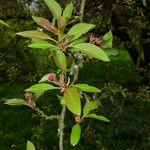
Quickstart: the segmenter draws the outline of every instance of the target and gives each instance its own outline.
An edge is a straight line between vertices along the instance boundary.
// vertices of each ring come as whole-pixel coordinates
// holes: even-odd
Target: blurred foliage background
[[[102,89],[101,101],[103,106],[99,109],[99,113],[103,114],[112,121],[109,124],[89,120],[83,124],[83,132],[81,141],[77,147],[72,148],[69,143],[69,135],[73,122],[69,117],[73,118],[69,112],[66,119],[65,140],[65,150],[89,150],[93,149],[100,150],[150,150],[150,144],[150,86],[150,36],[150,1],[146,0],[146,4],[141,0],[86,0],[84,15],[84,22],[96,24],[96,27],[90,34],[100,38],[103,34],[111,29],[114,36],[114,47],[120,54],[116,57],[111,57],[111,62],[107,64],[95,61],[85,64],[85,68],[80,71],[80,82],[85,82],[98,87]],[[7,28],[1,25],[0,26],[0,113],[0,150],[21,150],[25,149],[26,140],[31,140],[36,146],[38,150],[58,150],[57,122],[50,122],[40,119],[31,109],[24,107],[12,107],[3,105],[4,98],[22,97],[24,89],[33,83],[37,82],[45,74],[53,71],[54,65],[47,51],[33,50],[27,47],[29,41],[24,38],[16,36],[16,32],[33,29],[37,29],[36,25],[32,20],[31,15],[42,16],[51,20],[52,17],[50,12],[42,0],[0,0],[0,18],[8,23],[11,28]],[[38,101],[38,106],[49,114],[57,114],[60,110],[59,102],[54,100],[55,94],[48,93]],[[58,0],[63,7],[71,1],[75,4],[74,17],[79,16],[80,0]],[[76,18],[76,22],[80,21]]]

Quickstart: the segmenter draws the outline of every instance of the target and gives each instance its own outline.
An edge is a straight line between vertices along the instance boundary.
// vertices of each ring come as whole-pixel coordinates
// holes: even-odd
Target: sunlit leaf
[[[78,45],[76,44],[84,43],[85,39],[81,36],[81,37],[73,41],[69,46]]]
[[[89,92],[93,92],[98,93],[96,92],[101,92],[98,88],[91,86],[87,84],[85,84],[81,83],[83,84],[78,84],[72,85],[77,88],[78,88],[82,91]]]
[[[39,82],[39,83],[48,81],[48,78],[49,74],[47,74],[43,76]]]
[[[66,71],[67,67],[67,62],[65,54],[61,51],[59,50],[55,50],[57,51],[54,51],[53,57],[56,64],[61,70]]]
[[[71,20],[73,10],[74,8],[72,3],[71,3],[67,5],[63,12],[63,15],[62,16],[66,18],[67,22],[70,18]]]
[[[35,30],[29,30],[31,31],[26,31],[15,33],[18,35],[29,38],[37,39],[41,39],[46,40],[47,39],[51,40],[51,37],[48,35],[42,32]]]
[[[28,45],[28,47],[38,49],[47,49],[52,50],[58,48],[54,45],[49,43],[49,42],[41,40],[37,40],[32,43]]]
[[[83,116],[87,116],[90,112],[91,111],[97,109],[101,104],[102,103],[98,100],[93,100],[95,101],[90,101],[86,102],[85,106],[84,104],[83,112]]]
[[[113,38],[113,36],[111,30],[109,32],[105,33],[105,34],[102,39],[103,39],[105,49],[106,48],[112,48]]]
[[[70,138],[70,142],[72,146],[73,146],[77,145],[80,139],[81,133],[81,128],[79,124],[77,124],[73,126],[72,129]]]
[[[90,30],[91,30],[96,26],[92,24],[82,23],[80,23],[75,25],[68,31],[67,35],[70,36],[74,35],[73,36],[71,40],[74,40],[78,38],[82,35],[86,33]]]
[[[46,4],[49,8],[53,15],[56,19],[61,16],[62,10],[61,6],[54,0],[44,0]]]
[[[74,87],[71,87],[67,88],[64,92],[64,97],[65,103],[68,109],[73,113],[77,115],[80,115],[81,113],[81,105],[80,96],[77,89]]]
[[[43,83],[39,83],[34,85],[33,85],[29,88],[25,90],[27,92],[31,92],[35,94],[37,98],[43,94],[45,92],[49,90],[51,90],[58,89],[58,88],[53,86],[49,84]]]
[[[26,150],[36,150],[35,147],[32,142],[28,141],[27,140]]]
[[[49,20],[42,17],[40,17],[32,16],[33,20],[40,26],[49,31],[54,32],[52,33],[56,34],[56,30],[52,23],[49,22]]]
[[[85,117],[90,118],[92,118],[97,119],[101,121],[110,122],[107,118],[101,115],[91,114],[90,114]]]
[[[89,43],[79,43],[81,44],[74,45],[71,47],[76,48],[77,51],[82,51],[89,55],[90,55],[100,60],[105,61],[110,61],[110,60],[107,55],[104,51],[105,50],[103,50],[99,47]]]
[[[26,105],[26,101],[22,99],[18,98],[13,98],[15,99],[11,99],[5,100],[5,103],[4,104],[10,105],[14,106],[12,105]]]
[[[4,25],[5,26],[10,27],[7,23],[0,19],[0,24]]]

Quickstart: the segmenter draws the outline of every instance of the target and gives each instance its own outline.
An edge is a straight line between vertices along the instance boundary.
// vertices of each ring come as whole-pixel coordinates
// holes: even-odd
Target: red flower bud
[[[55,74],[52,73],[48,75],[48,81],[54,81],[55,79]]]

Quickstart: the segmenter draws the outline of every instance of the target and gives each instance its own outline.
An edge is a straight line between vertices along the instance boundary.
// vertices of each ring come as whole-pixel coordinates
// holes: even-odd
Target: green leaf
[[[32,142],[28,141],[27,140],[26,150],[36,150],[35,147]]]
[[[107,122],[111,122],[105,117],[100,115],[92,114],[90,114],[85,117],[89,118],[93,118],[96,119]]]
[[[56,49],[58,48],[54,45],[49,43],[50,42],[39,40],[37,40],[32,43],[28,45],[28,47],[38,49],[36,48],[41,49],[48,49],[53,50],[51,49]]]
[[[80,139],[81,133],[81,128],[79,124],[77,124],[73,126],[72,129],[70,138],[70,142],[72,146],[73,146],[77,145]]]
[[[78,45],[76,44],[84,43],[85,39],[82,37],[81,37],[77,39],[72,42],[69,46]]]
[[[0,24],[4,25],[5,26],[10,27],[7,23],[0,19]]]
[[[54,27],[52,23],[50,23],[48,19],[41,17],[32,16],[33,20],[40,26],[49,31],[54,32],[52,33],[56,34],[56,28]]]
[[[143,4],[143,6],[147,7],[146,6],[146,0],[142,0]]]
[[[31,38],[36,39],[40,39],[47,40],[47,39],[51,40],[52,38],[48,35],[42,32],[35,30],[31,30],[29,31],[25,31],[16,33],[16,34],[24,37],[30,38],[33,39]]]
[[[77,89],[74,87],[71,87],[67,88],[64,92],[64,97],[65,103],[68,109],[73,113],[77,115],[80,115],[81,113],[81,105],[80,96]]]
[[[49,90],[51,90],[58,89],[58,88],[53,86],[49,84],[43,83],[39,83],[34,85],[33,85],[29,88],[25,90],[27,92],[31,92],[35,94],[37,98],[43,94],[45,92]]]
[[[100,60],[105,61],[110,61],[110,60],[107,55],[104,51],[105,50],[103,50],[99,47],[89,43],[79,43],[81,44],[73,45],[72,47],[77,49],[77,51],[82,51],[89,55],[90,55]]]
[[[87,84],[74,84],[76,85],[72,85],[77,88],[78,88],[82,91],[89,92],[93,92],[98,93],[96,92],[101,92],[98,88],[91,86]]]
[[[113,36],[111,30],[109,32],[105,33],[105,34],[102,39],[103,39],[105,49],[106,48],[112,48]]]
[[[105,51],[108,56],[117,56],[119,54],[115,48],[106,48]]]
[[[54,51],[53,57],[56,64],[61,70],[66,71],[67,69],[67,62],[65,54],[61,51],[59,50],[55,50],[57,51]]]
[[[62,16],[61,16],[57,19],[57,23],[59,31],[60,31],[59,34],[62,34],[63,33],[66,26],[66,19]]]
[[[39,83],[48,81],[48,78],[49,74],[47,74],[43,76],[39,82]]]
[[[64,99],[64,97],[62,96],[57,95],[57,98],[60,100],[60,104],[64,105],[65,104]]]
[[[18,98],[13,98],[15,99],[11,99],[5,100],[7,101],[3,104],[12,105],[12,106],[15,105],[26,105],[26,101],[22,99]]]
[[[49,8],[53,15],[56,19],[61,16],[62,10],[61,6],[54,0],[44,0],[46,4]]]
[[[67,5],[63,12],[63,15],[62,16],[66,18],[67,21],[71,19],[73,10],[74,8],[72,2],[71,3]]]
[[[55,25],[56,23],[56,18],[54,16],[52,19],[52,24]]]
[[[73,36],[71,40],[71,41],[76,39],[80,37],[82,35],[86,33],[90,30],[91,30],[96,26],[92,24],[82,23],[80,23],[75,25],[68,31],[67,36]]]
[[[90,112],[91,111],[97,109],[101,104],[99,100],[93,100],[95,101],[90,101],[86,102],[85,106],[84,104],[83,112],[83,116],[87,116]]]

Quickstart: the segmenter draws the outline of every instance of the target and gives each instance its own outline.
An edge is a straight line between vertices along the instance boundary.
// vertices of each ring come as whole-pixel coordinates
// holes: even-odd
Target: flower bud
[[[27,105],[33,109],[37,108],[36,107],[36,105],[34,101],[30,100],[28,100],[27,103]]]
[[[27,100],[31,100],[33,96],[32,93],[27,93],[29,92],[25,93],[24,95]]]
[[[59,77],[59,83],[64,84],[65,77],[64,74],[60,74]]]
[[[54,81],[55,79],[55,74],[51,73],[48,75],[48,81]]]
[[[81,123],[82,121],[82,119],[79,115],[75,117],[75,123]]]
[[[78,65],[74,65],[74,69],[78,69]]]

